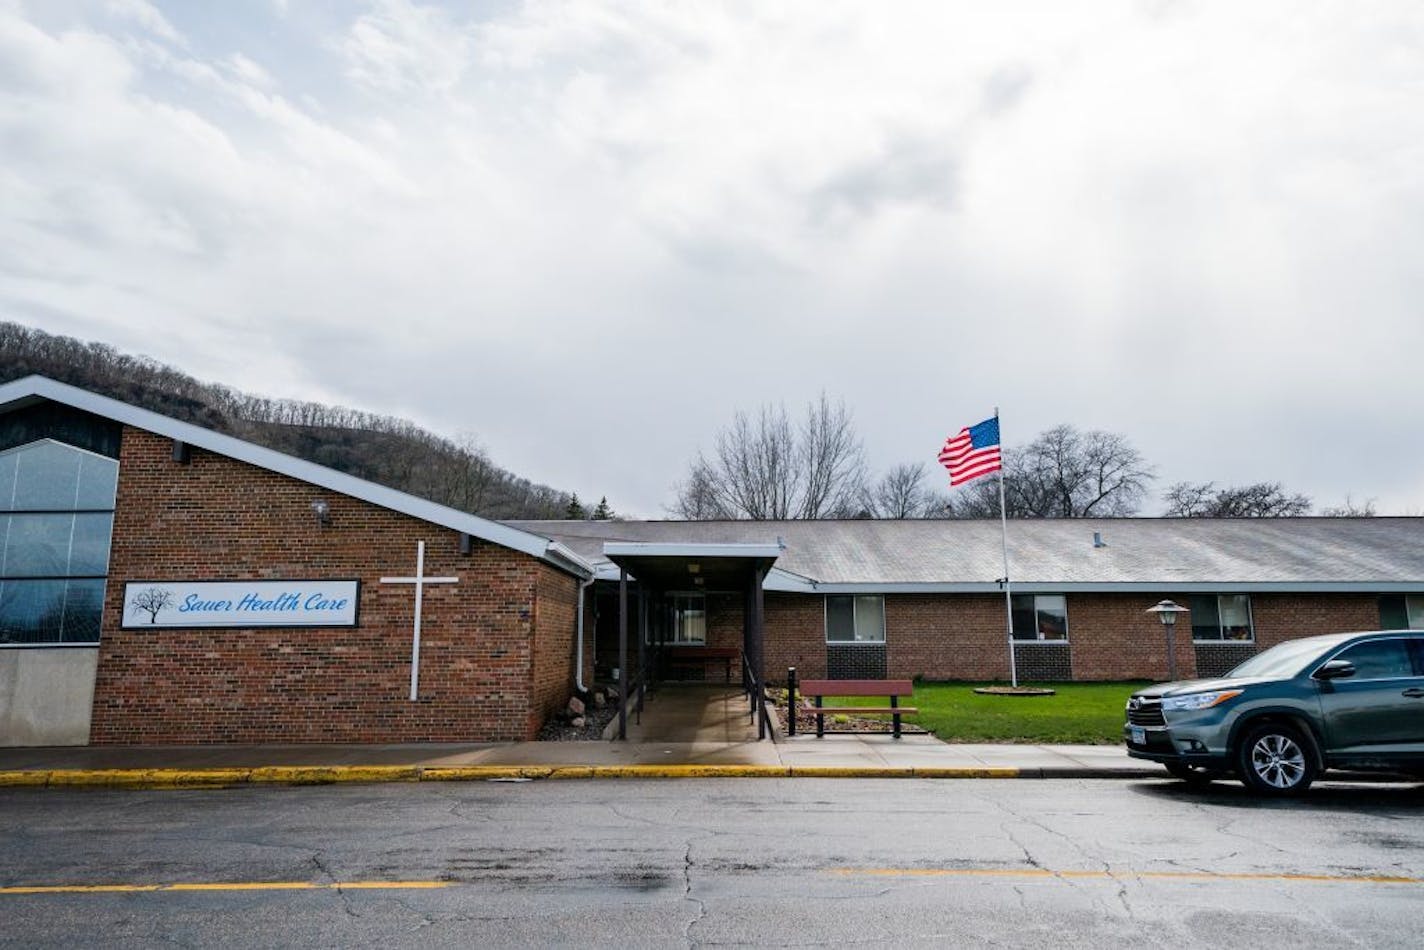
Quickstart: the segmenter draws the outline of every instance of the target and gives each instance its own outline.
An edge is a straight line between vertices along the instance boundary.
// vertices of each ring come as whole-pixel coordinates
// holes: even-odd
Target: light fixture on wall
[[[328,502],[323,499],[319,499],[311,503],[311,508],[317,519],[318,524],[322,527],[328,527],[330,524],[330,507]]]

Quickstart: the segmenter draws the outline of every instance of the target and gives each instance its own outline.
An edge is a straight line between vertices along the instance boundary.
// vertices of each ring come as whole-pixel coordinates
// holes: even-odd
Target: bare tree
[[[893,467],[869,490],[866,507],[877,517],[891,519],[906,519],[926,517],[933,503],[923,483],[926,475],[925,463],[903,463]]]
[[[1312,500],[1306,495],[1289,493],[1280,482],[1263,482],[1242,486],[1230,486],[1218,489],[1213,482],[1197,483],[1180,482],[1169,487],[1164,495],[1167,517],[1193,517],[1216,518],[1241,517],[1289,517],[1309,514]]]
[[[1342,505],[1329,507],[1322,510],[1321,515],[1327,517],[1375,517],[1377,513],[1375,505],[1375,499],[1372,498],[1356,503],[1348,493]]]
[[[851,414],[840,401],[833,404],[824,393],[808,407],[802,424],[794,427],[784,406],[764,405],[754,414],[738,410],[729,426],[718,433],[712,456],[700,453],[690,466],[687,479],[679,485],[672,511],[682,517],[699,519],[724,517],[760,520],[809,519],[855,515],[864,492],[865,466],[862,445],[854,430]]]
[[[1155,474],[1138,451],[1122,435],[1096,430],[1083,432],[1065,423],[1045,431],[1028,445],[1003,451],[1004,505],[1009,518],[1066,518],[1130,516],[1138,510]],[[944,517],[985,518],[1000,516],[999,487],[995,478],[981,478],[955,494]]]

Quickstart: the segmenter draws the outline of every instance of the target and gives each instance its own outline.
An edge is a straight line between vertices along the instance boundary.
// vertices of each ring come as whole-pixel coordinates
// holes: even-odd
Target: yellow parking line
[[[146,893],[159,892],[202,892],[296,890],[368,890],[399,889],[437,889],[452,886],[449,881],[356,881],[330,883],[308,882],[204,882],[157,884],[59,885],[18,886],[0,887],[0,896],[51,894]]]
[[[1000,868],[832,868],[829,873],[843,876],[968,877],[1051,878],[1121,880],[1128,879],[1198,881],[1249,881],[1339,883],[1400,884],[1416,885],[1424,884],[1424,878],[1380,875],[1341,875],[1298,873],[1154,872],[1079,870],[1056,870],[1040,868],[1006,869]]]

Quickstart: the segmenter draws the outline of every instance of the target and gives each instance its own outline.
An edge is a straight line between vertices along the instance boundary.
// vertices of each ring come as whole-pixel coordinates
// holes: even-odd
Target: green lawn
[[[1125,702],[1130,693],[1145,684],[1140,682],[1027,684],[1048,686],[1058,691],[1052,696],[999,696],[975,694],[972,690],[981,683],[916,683],[913,700],[902,703],[920,709],[918,716],[905,718],[906,722],[918,724],[947,742],[1072,743],[1112,744],[1121,742]],[[826,701],[826,705],[886,705],[886,698],[844,698]]]

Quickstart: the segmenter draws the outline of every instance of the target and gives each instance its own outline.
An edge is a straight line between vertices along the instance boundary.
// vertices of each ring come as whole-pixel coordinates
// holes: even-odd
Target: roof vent
[[[1107,546],[1105,541],[1103,539],[1101,532],[1093,532],[1093,544],[1094,548],[1102,548]]]

